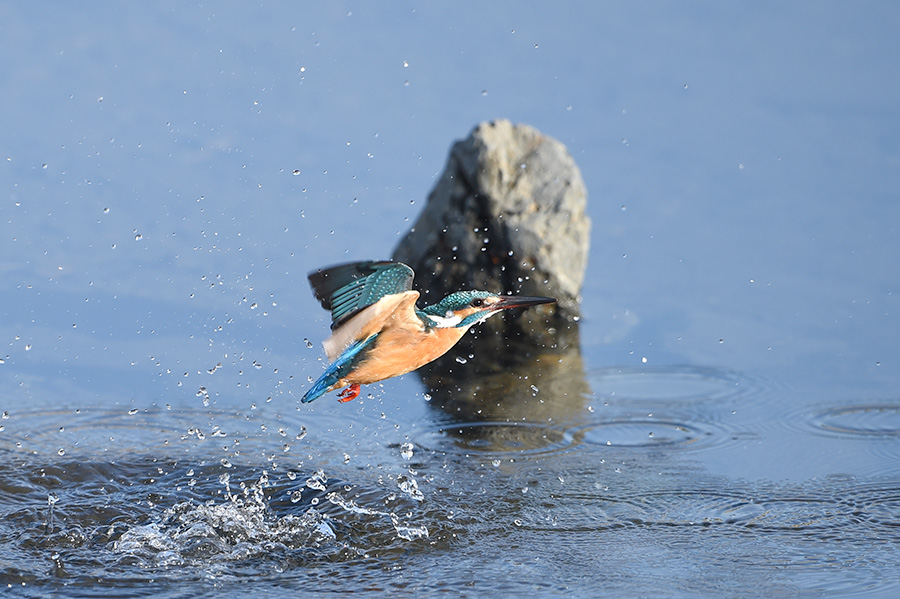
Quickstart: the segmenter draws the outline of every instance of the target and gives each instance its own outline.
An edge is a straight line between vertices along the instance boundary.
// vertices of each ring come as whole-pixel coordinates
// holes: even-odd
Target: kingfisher
[[[348,402],[357,397],[363,384],[369,384],[411,372],[443,355],[460,340],[470,327],[503,310],[557,302],[555,298],[500,295],[491,292],[470,290],[451,293],[436,304],[418,309],[416,304],[420,294],[412,289],[414,270],[405,264],[391,261],[367,261],[342,264],[312,271],[308,277],[314,295],[324,308],[332,313],[331,336],[322,343],[330,364],[300,401],[307,404],[334,390],[343,389],[338,397],[340,402]]]

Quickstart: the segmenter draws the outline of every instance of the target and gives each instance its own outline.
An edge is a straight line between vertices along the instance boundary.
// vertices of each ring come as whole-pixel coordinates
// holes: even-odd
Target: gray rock
[[[478,125],[468,137],[454,144],[444,171],[417,222],[396,247],[393,258],[410,265],[416,272],[416,288],[423,293],[424,303],[432,303],[457,289],[479,289],[520,294],[557,297],[559,305],[527,310],[523,314],[488,320],[481,328],[553,343],[553,335],[520,321],[522,316],[532,321],[536,314],[547,317],[550,330],[576,317],[589,247],[590,220],[586,214],[586,191],[579,169],[563,144],[526,125],[514,125],[506,119]]]
[[[477,326],[444,356],[417,371],[433,397],[431,405],[465,420],[485,414],[519,413],[529,401],[537,403],[536,385],[558,410],[562,404],[577,407],[583,403],[586,386],[581,360],[578,326],[578,307],[589,247],[590,222],[586,211],[586,191],[580,172],[564,146],[531,127],[502,120],[478,125],[467,139],[454,143],[445,169],[416,224],[401,241],[392,256],[414,268],[416,288],[423,294],[423,303],[433,303],[459,288],[558,297],[559,304],[539,306],[496,316]]]

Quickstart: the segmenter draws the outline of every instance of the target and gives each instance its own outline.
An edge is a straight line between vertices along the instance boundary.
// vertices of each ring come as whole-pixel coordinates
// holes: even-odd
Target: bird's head
[[[439,328],[467,328],[484,320],[502,310],[556,302],[556,298],[540,297],[512,296],[503,296],[484,291],[460,291],[448,295],[436,304],[426,307],[421,311]]]

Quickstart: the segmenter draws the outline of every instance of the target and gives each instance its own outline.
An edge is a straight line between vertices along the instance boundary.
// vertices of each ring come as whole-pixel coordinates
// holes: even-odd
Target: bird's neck
[[[426,329],[443,328],[453,328],[459,325],[462,319],[458,316],[454,315],[449,317],[444,316],[434,313],[429,313],[427,308],[424,310],[417,310],[416,314],[422,321]]]

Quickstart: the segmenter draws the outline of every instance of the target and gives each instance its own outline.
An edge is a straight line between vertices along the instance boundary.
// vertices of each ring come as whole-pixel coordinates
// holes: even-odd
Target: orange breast
[[[341,381],[344,385],[355,384],[368,384],[407,373],[417,369],[441,356],[457,343],[467,329],[460,328],[435,328],[426,332],[412,331],[403,327],[383,329],[368,356],[351,374]]]

